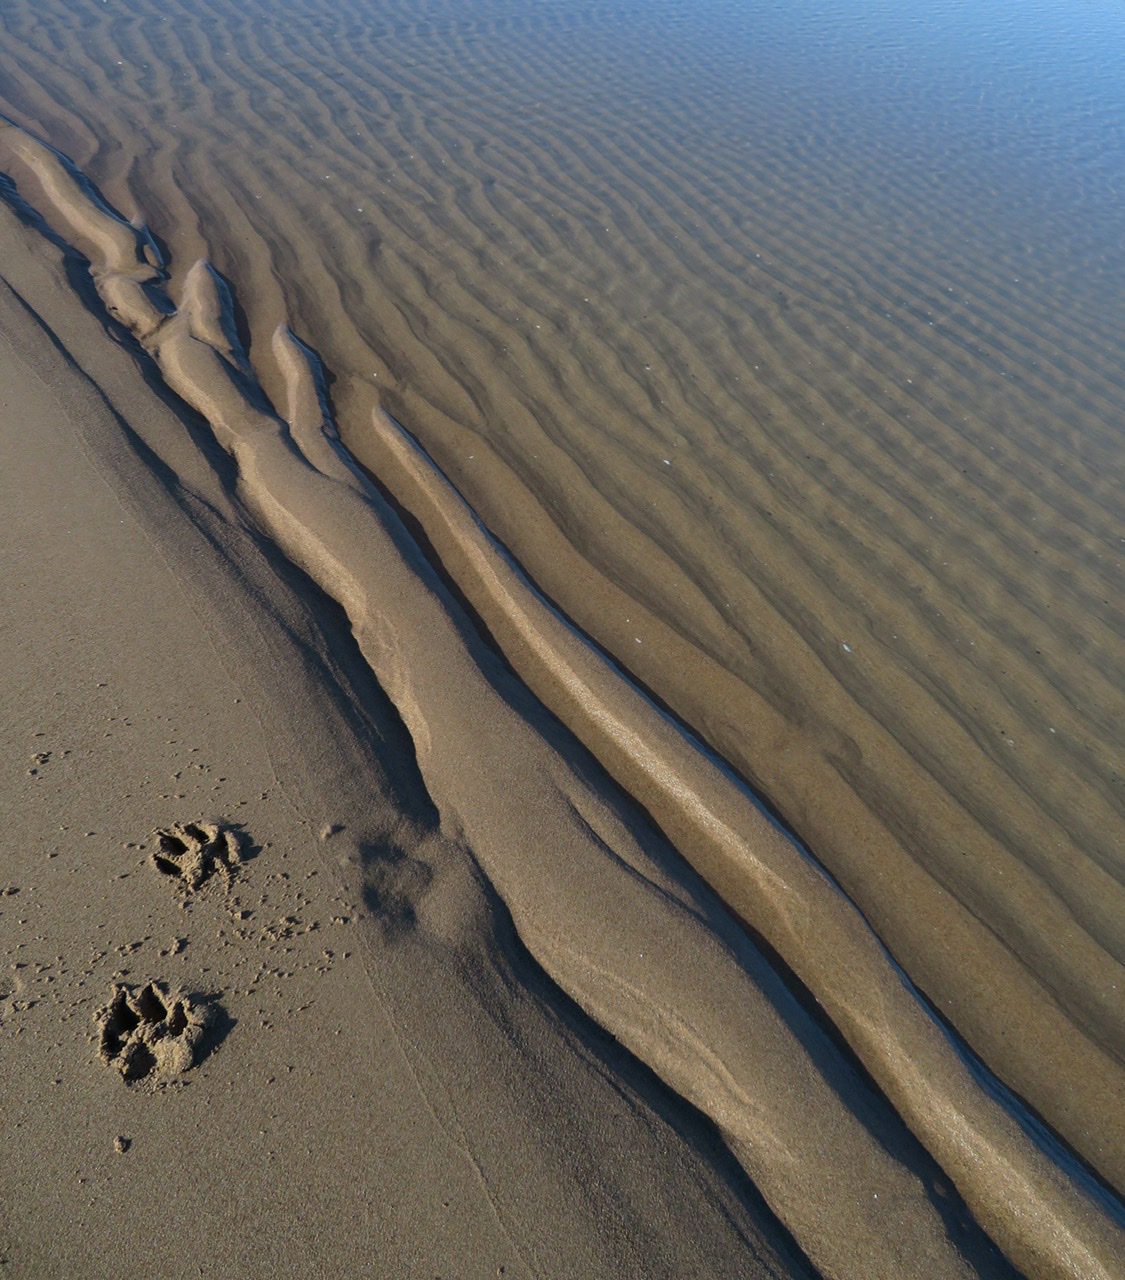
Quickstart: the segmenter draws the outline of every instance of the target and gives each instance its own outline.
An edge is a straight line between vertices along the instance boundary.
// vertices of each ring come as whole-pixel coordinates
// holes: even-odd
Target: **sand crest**
[[[573,1008],[531,962],[463,842],[442,833],[398,718],[359,663],[328,601],[263,542],[230,494],[231,473],[201,420],[145,384],[109,315],[72,292],[74,260],[2,207],[0,398],[4,508],[3,704],[10,752],[1,809],[7,831],[0,904],[0,1030],[7,1155],[0,1167],[0,1250],[6,1274],[21,1277],[372,1275],[692,1274],[811,1275],[808,1264],[708,1128]],[[96,1013],[112,991],[181,993],[211,1016],[190,1070],[146,1075],[130,1086],[100,1063]],[[217,813],[246,833],[238,875],[179,890],[152,864],[153,833]]]
[[[397,1000],[373,967],[386,947],[420,936],[446,948],[492,951],[507,915],[543,989],[578,1007],[671,1091],[708,1118],[804,1255],[825,1276],[1002,1275],[1009,1271],[980,1228],[1028,1275],[1111,1276],[1122,1238],[1092,1185],[938,1023],[847,898],[751,801],[742,788],[556,617],[490,542],[437,471],[382,418],[384,446],[473,569],[486,603],[507,619],[503,647],[534,653],[533,663],[580,743],[497,660],[396,515],[339,445],[317,359],[282,326],[271,347],[286,390],[275,410],[238,344],[230,291],[207,261],[196,262],[176,288],[148,250],[152,239],[110,211],[61,157],[13,127],[0,138],[5,166],[63,239],[88,254],[96,296],[156,385],[192,410],[194,486],[176,504],[188,526],[206,530],[244,574],[247,539],[305,603],[304,646],[292,646],[326,731],[354,719],[385,833],[376,847],[342,858],[370,914],[359,926],[367,978],[383,1002]],[[762,953],[635,803],[633,795],[761,934],[824,1007],[876,1085],[875,1090],[791,992]],[[284,951],[311,931],[290,911],[263,933]],[[249,662],[265,691],[251,702],[254,715],[294,719],[269,691],[268,668]],[[290,598],[255,579],[259,607],[284,620]],[[339,765],[303,766],[315,804]],[[180,433],[147,445],[159,458],[186,445]],[[392,768],[385,753],[394,738],[409,760]],[[594,750],[628,790],[620,792],[589,751]],[[315,736],[298,754],[314,761]]]

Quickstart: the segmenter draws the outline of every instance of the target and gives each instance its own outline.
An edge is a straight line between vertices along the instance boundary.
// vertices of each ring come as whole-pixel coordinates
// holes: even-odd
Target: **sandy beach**
[[[906,147],[877,217],[848,185],[848,149],[799,144],[812,103],[776,96],[765,71],[735,108],[735,54],[696,30],[667,64],[658,14],[443,9],[247,5],[68,11],[50,0],[4,14],[0,68],[0,476],[6,516],[0,649],[6,741],[0,903],[0,1090],[9,1142],[0,1170],[0,1274],[16,1276],[686,1276],[1113,1280],[1125,1266],[1125,1109],[1119,474],[1111,309],[1077,331],[1062,264],[1025,288],[1019,259],[954,234],[946,262],[920,258],[907,233],[931,188]],[[769,110],[780,141],[738,165],[741,111]]]
[[[842,1053],[651,821],[488,648],[391,509],[339,445],[317,359],[282,327],[273,342],[290,384],[280,410],[266,401],[238,344],[229,291],[205,261],[191,268],[173,307],[154,243],[106,207],[66,160],[10,125],[1,142],[19,193],[4,214],[8,579],[22,606],[8,610],[6,714],[25,744],[24,772],[8,785],[9,825],[21,833],[4,899],[8,1097],[28,1161],[5,1171],[9,1264],[16,1274],[90,1273],[124,1236],[148,1259],[159,1246],[128,1226],[139,1188],[170,1178],[165,1212],[145,1215],[157,1236],[206,1239],[207,1268],[268,1274],[293,1254],[292,1221],[310,1273],[451,1274],[677,1274],[971,1275],[1009,1274],[977,1219],[1032,1273],[1109,1275],[1120,1237],[1097,1204],[977,1083],[839,891],[682,735],[548,610],[518,576],[506,588],[524,639],[687,824],[718,831],[715,856],[774,901],[773,942],[819,982],[861,1061]],[[404,436],[394,447],[484,569],[512,570]],[[872,1086],[869,1071],[897,1103],[930,1152]],[[832,962],[859,993],[833,993]]]
[[[3,800],[6,829],[2,910],[4,1159],[0,1254],[11,1276],[377,1275],[386,1276],[812,1274],[707,1125],[622,1053],[541,976],[461,840],[444,836],[397,715],[350,654],[338,616],[301,575],[260,543],[231,494],[231,473],[195,418],[146,386],[133,358],[74,294],[61,253],[4,209],[2,325],[5,552],[4,715],[11,741]],[[129,1081],[99,1058],[95,1015],[117,983],[136,991],[151,981],[188,994],[213,1020],[192,1069]],[[242,865],[193,889],[153,866],[154,829],[212,814],[242,834]]]

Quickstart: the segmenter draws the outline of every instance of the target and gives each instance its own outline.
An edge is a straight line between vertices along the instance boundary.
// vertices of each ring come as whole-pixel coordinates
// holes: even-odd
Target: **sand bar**
[[[259,684],[249,706],[276,780],[292,769],[301,801],[332,812],[303,824],[318,860],[329,850],[365,982],[389,1000],[385,949],[402,959],[429,940],[445,958],[463,949],[513,963],[500,944],[513,926],[536,960],[526,981],[587,1026],[567,996],[718,1127],[730,1149],[817,1269],[835,1275],[1005,1274],[1006,1266],[957,1202],[959,1194],[1028,1275],[1108,1275],[1120,1240],[1083,1178],[985,1097],[960,1138],[952,1115],[975,1088],[967,1077],[952,1091],[899,1054],[899,1109],[929,1153],[808,1017],[720,904],[577,743],[497,664],[394,516],[334,441],[314,357],[281,327],[272,346],[288,392],[275,411],[237,347],[228,289],[205,261],[188,270],[173,302],[154,244],[106,207],[65,162],[17,129],[3,140],[24,194],[39,200],[56,230],[89,254],[95,295],[79,261],[67,287],[56,267],[51,299],[88,328],[84,345],[130,370],[129,395],[153,395],[87,314],[76,315],[73,289],[119,338],[179,415],[161,437],[150,424],[141,433],[149,465],[195,538],[202,530],[243,581],[225,593],[237,615],[246,596],[274,625],[257,627],[271,654],[256,664],[232,645]],[[954,1143],[945,1152],[906,1102],[932,1088]],[[266,942],[296,950],[294,939],[314,933],[292,909],[264,931]],[[607,686],[599,701],[627,718],[640,715],[632,692]],[[199,592],[200,572],[184,572],[186,531],[161,553]],[[889,968],[868,986],[876,1001],[910,991]],[[127,452],[121,431],[100,438],[103,474]],[[240,812],[236,819],[262,847],[232,883],[266,865],[270,847]],[[743,835],[763,841],[782,839],[756,812]],[[746,1187],[711,1139],[705,1146],[746,1197]],[[35,351],[15,302],[9,330]],[[142,510],[152,479],[126,488]],[[234,902],[229,915],[236,935],[248,909]],[[279,686],[284,655],[300,674]],[[794,1264],[774,1226],[780,1266]],[[306,862],[296,868],[308,882],[321,874]],[[559,1163],[573,1177],[576,1165],[569,1148]],[[470,961],[465,978],[476,988],[483,980]],[[146,614],[141,602],[112,616]],[[246,941],[215,933],[224,948]],[[529,1157],[516,1143],[514,1168]],[[199,912],[194,898],[176,909]]]
[[[541,977],[463,845],[443,837],[394,711],[349,657],[328,603],[253,536],[231,500],[223,457],[204,445],[203,425],[147,388],[130,356],[73,294],[60,253],[4,210],[0,310],[5,512],[4,717],[9,743],[3,809],[6,839],[0,904],[2,1084],[8,1150],[0,1174],[0,1253],[11,1276],[389,1276],[811,1274],[785,1233],[703,1124],[630,1062]],[[94,1015],[116,981],[135,988],[153,979],[186,990],[215,1013],[203,1060],[172,1080],[128,1083],[98,1059]],[[218,877],[191,892],[151,866],[154,829],[210,812],[245,833],[244,862],[229,884]]]

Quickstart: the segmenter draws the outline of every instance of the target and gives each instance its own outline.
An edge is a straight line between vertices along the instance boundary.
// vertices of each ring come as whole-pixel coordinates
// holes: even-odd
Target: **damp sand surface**
[[[6,1152],[0,1173],[0,1251],[4,1274],[20,1277],[568,1275],[813,1274],[708,1126],[649,1078],[538,974],[465,847],[443,838],[400,722],[375,688],[354,689],[332,612],[295,570],[269,558],[236,518],[224,478],[186,418],[148,390],[129,357],[72,295],[62,261],[3,210],[0,333],[4,537],[3,710],[10,741],[2,800],[5,841],[0,903],[0,1025]],[[222,831],[220,870],[200,880],[160,866]]]
[[[194,331],[285,416],[294,358],[279,323],[316,347],[330,375],[322,416],[407,516],[410,528],[530,689],[565,721],[760,939],[808,1008],[820,1003],[883,1097],[973,1204],[993,1165],[963,1165],[947,1099],[978,1133],[992,1127],[932,1038],[944,1021],[991,1098],[1008,1087],[1062,1139],[1049,1158],[1112,1198],[1121,1189],[1121,637],[1119,299],[1113,168],[1082,131],[1114,102],[1101,61],[1043,6],[1023,26],[996,24],[1011,45],[976,98],[973,59],[941,60],[952,31],[980,40],[979,22],[939,7],[856,54],[843,6],[794,31],[772,13],[607,10],[597,17],[546,5],[530,16],[501,5],[410,10],[292,5],[278,13],[205,7],[189,13],[11,11],[4,102],[12,117],[73,156],[117,208],[154,228],[173,303],[194,313]],[[619,699],[572,654],[554,616],[475,524],[474,510],[548,596],[698,738],[742,773],[827,869],[854,914],[827,907],[826,882],[785,856],[762,860],[758,820],[682,753],[673,722]],[[314,527],[306,505],[239,463],[239,485],[275,493],[259,520],[356,624],[353,551],[335,550],[327,577],[280,531]],[[164,373],[210,423],[233,417],[168,337],[155,343]],[[402,650],[378,671],[421,759],[440,739],[433,715],[392,690],[409,663]],[[207,256],[234,290],[230,332],[212,322],[197,258]],[[488,873],[529,941],[544,919],[494,867]],[[436,805],[461,815],[486,793],[483,767]],[[713,1092],[684,1064],[674,1086],[722,1123]],[[568,992],[607,1026],[621,1018],[569,972]],[[62,230],[105,274],[107,243]],[[915,986],[888,983],[884,944]],[[479,843],[504,842],[504,825],[481,819]],[[675,1036],[641,1029],[640,1055]],[[45,210],[51,202],[26,173],[20,188]],[[1064,176],[1028,206],[1046,167]],[[460,508],[430,458],[469,501]],[[791,1200],[781,1217],[807,1233]],[[540,936],[539,960],[560,963]]]

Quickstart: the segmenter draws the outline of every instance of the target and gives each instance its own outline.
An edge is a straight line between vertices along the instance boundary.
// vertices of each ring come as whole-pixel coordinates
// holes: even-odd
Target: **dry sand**
[[[4,486],[12,533],[6,542],[5,713],[12,743],[5,829],[20,832],[4,867],[4,1096],[20,1154],[2,1168],[6,1262],[14,1275],[363,1274],[967,1276],[1114,1276],[1123,1245],[1113,1206],[943,1029],[847,898],[717,765],[552,613],[487,537],[441,475],[385,415],[373,426],[417,508],[456,550],[467,590],[508,623],[498,641],[556,691],[579,737],[559,724],[487,644],[387,502],[340,446],[318,360],[281,325],[272,336],[273,403],[245,358],[229,288],[204,260],[170,278],[154,240],[116,215],[64,159],[15,126],[2,127],[0,167],[17,185],[3,223]],[[774,949],[764,953],[651,821],[654,817]],[[589,747],[645,802],[618,790]],[[827,1032],[811,991],[848,1043]]]

